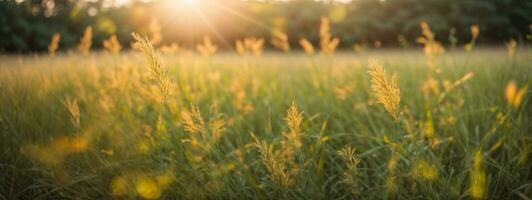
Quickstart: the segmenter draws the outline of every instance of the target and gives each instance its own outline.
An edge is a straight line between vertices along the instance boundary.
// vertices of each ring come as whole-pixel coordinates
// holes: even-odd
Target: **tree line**
[[[513,0],[355,0],[345,3],[330,1],[293,0],[289,1],[228,0],[218,1],[210,0],[198,1],[197,5],[180,4],[175,1],[163,0],[147,2],[138,0],[122,6],[110,6],[107,0],[87,1],[63,0],[0,0],[0,51],[8,53],[40,52],[46,51],[53,35],[58,32],[61,36],[59,49],[72,49],[78,44],[85,28],[91,26],[94,30],[93,37],[95,49],[102,47],[102,41],[114,34],[122,44],[129,44],[132,39],[130,32],[148,34],[155,28],[160,28],[161,44],[178,43],[189,47],[207,35],[223,48],[232,48],[235,40],[248,36],[262,37],[269,39],[274,31],[281,31],[287,34],[289,42],[296,45],[301,38],[307,38],[312,42],[317,43],[319,39],[318,27],[322,16],[327,16],[331,21],[331,34],[335,37],[340,37],[340,48],[352,48],[354,44],[378,44],[384,46],[414,45],[417,37],[421,34],[419,24],[424,20],[430,25],[438,40],[445,44],[452,42],[464,44],[471,40],[470,26],[474,25],[479,27],[480,31],[478,42],[485,45],[495,44],[499,45],[512,38],[523,42],[532,32],[532,1]]]

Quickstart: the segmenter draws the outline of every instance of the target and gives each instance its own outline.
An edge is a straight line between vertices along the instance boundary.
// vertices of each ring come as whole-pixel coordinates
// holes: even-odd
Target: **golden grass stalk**
[[[132,33],[132,35],[136,41],[133,47],[138,50],[143,54],[149,70],[150,78],[156,82],[159,89],[162,97],[161,101],[164,105],[169,94],[170,86],[170,82],[167,77],[167,70],[163,65],[160,56],[156,51],[153,46],[151,42],[147,37],[143,38],[136,33]]]
[[[284,118],[288,125],[290,130],[294,132],[298,132],[302,131],[300,129],[301,123],[303,119],[302,112],[299,111],[294,101],[291,105],[287,112],[287,116]]]
[[[260,56],[262,53],[264,45],[264,39],[262,38],[249,37],[244,39],[244,46],[247,50],[251,52],[256,56]]]
[[[400,91],[397,85],[397,81],[396,76],[388,77],[385,71],[380,64],[375,61],[369,60],[369,67],[368,72],[370,75],[372,80],[371,81],[372,85],[371,88],[375,97],[377,98],[377,102],[383,105],[387,112],[397,121],[399,120]]]
[[[474,24],[472,25],[471,25],[470,29],[472,37],[472,40],[476,41],[479,35],[480,31],[480,29],[478,25]]]
[[[517,46],[517,43],[515,39],[509,39],[511,40],[506,43],[507,50],[508,56],[511,60],[513,58],[515,54],[515,50]]]
[[[426,116],[427,114],[427,119],[424,125],[424,128],[423,133],[426,137],[428,141],[431,145],[432,146],[436,147],[435,138],[435,132],[434,123],[432,119],[432,115],[430,111],[428,109]]]
[[[63,103],[68,112],[69,112],[71,121],[74,127],[78,129],[80,128],[80,110],[77,101],[77,99],[72,100],[67,98],[68,99],[65,99]]]
[[[271,44],[276,48],[281,50],[286,53],[288,53],[290,50],[290,45],[288,41],[288,37],[287,34],[281,31],[274,31],[273,33],[273,37],[271,40]]]
[[[345,162],[346,162],[348,170],[355,170],[358,165],[360,162],[360,160],[356,154],[356,148],[348,146],[345,146],[345,147],[337,151],[338,155],[340,155]]]
[[[49,45],[48,46],[48,51],[51,56],[54,56],[59,46],[59,44],[61,36],[59,33],[54,33],[51,39],[51,41]]]
[[[360,162],[360,160],[356,154],[356,148],[348,146],[345,146],[345,147],[337,151],[337,153],[342,159],[346,164],[346,168],[341,176],[341,182],[350,188],[352,193],[356,194],[357,187],[359,182],[357,179],[358,168],[357,168]]]
[[[305,38],[301,38],[299,41],[299,43],[304,50],[307,55],[313,55],[314,53],[314,48],[311,42]]]
[[[237,53],[237,54],[241,55],[245,55],[246,53],[246,49],[243,42],[240,40],[236,40],[235,45],[235,49]]]
[[[192,134],[200,133],[204,133],[206,130],[206,124],[197,106],[192,107],[192,108],[191,112],[185,111],[181,111],[181,117],[183,121],[185,130],[186,131]]]
[[[197,106],[193,106],[190,111],[185,110],[181,111],[181,118],[185,131],[189,133],[188,137],[182,140],[182,142],[188,143],[192,149],[191,153],[194,162],[202,161],[205,156],[219,140],[225,130],[225,120],[223,119],[223,115],[219,114],[216,104],[212,104],[210,110],[209,116],[212,116],[208,120],[204,120],[202,116],[200,111]]]
[[[204,36],[203,41],[204,42],[198,45],[197,46],[197,50],[201,55],[206,56],[210,56],[214,54],[217,50],[217,46],[211,41],[210,37],[206,36]]]
[[[425,38],[430,39],[434,39],[434,34],[431,29],[427,22],[423,21],[420,23],[421,31],[422,29],[422,34]]]
[[[122,48],[121,44],[120,43],[117,39],[116,35],[112,35],[107,39],[103,41],[103,45],[105,49],[109,52],[113,54],[118,54]]]
[[[437,179],[439,174],[437,169],[436,166],[430,164],[426,161],[422,159],[421,160],[417,160],[414,164],[410,172],[411,176],[414,178],[428,181],[432,181]]]
[[[475,152],[473,165],[470,172],[470,182],[469,195],[474,199],[483,199],[486,193],[486,176],[484,171],[482,162],[483,158],[482,151],[478,150]]]
[[[90,50],[92,43],[92,27],[90,26],[86,27],[86,28],[82,37],[79,46],[78,44],[78,49],[81,53],[86,54],[88,54]]]
[[[467,52],[471,52],[473,49],[475,45],[477,39],[480,32],[479,26],[475,24],[474,24],[470,26],[471,37],[472,37],[471,41],[464,46],[465,51]]]
[[[398,162],[398,156],[394,154],[393,154],[391,158],[388,160],[387,165],[388,174],[386,178],[385,185],[387,195],[389,199],[393,199],[394,198],[397,191],[396,174],[396,170]]]
[[[240,55],[244,55],[248,53],[252,53],[256,56],[258,56],[262,55],[263,48],[264,44],[264,39],[262,38],[248,37],[241,40],[236,40],[235,44],[235,48],[236,52]]]
[[[516,82],[512,80],[507,85],[505,91],[505,98],[508,104],[509,105],[516,109],[518,108],[521,103],[524,96],[528,88],[528,86],[525,86],[518,90],[518,88]]]
[[[294,184],[294,178],[300,170],[294,162],[294,158],[297,151],[302,147],[301,134],[302,134],[301,125],[303,118],[302,112],[299,111],[296,104],[293,101],[292,104],[288,110],[285,118],[284,118],[289,128],[289,132],[282,132],[283,138],[281,142],[281,149],[275,150],[273,144],[269,144],[263,141],[259,141],[255,138],[255,145],[258,149],[264,165],[269,173],[268,178],[281,187],[286,188]],[[290,165],[290,169],[286,168]]]
[[[421,21],[420,26],[422,30],[422,36],[417,38],[417,42],[424,45],[424,51],[427,56],[431,56],[435,55],[442,54],[446,51],[445,50],[442,44],[435,40],[435,35],[430,28],[430,27],[427,22],[422,22]]]
[[[455,81],[451,84],[450,82],[446,80],[445,84],[444,82],[444,87],[445,93],[448,93],[452,91],[456,88],[463,84],[469,80],[474,76],[474,74],[473,72],[469,72],[459,79]]]
[[[457,80],[452,83],[448,80],[444,80],[443,84],[444,92],[439,95],[438,100],[439,103],[443,101],[451,91],[452,91],[456,88],[462,85],[469,80],[474,76],[474,72],[470,72],[466,74],[461,78]]]
[[[283,134],[285,138],[287,143],[292,144],[290,145],[295,148],[293,150],[301,148],[302,145],[301,138],[300,139],[302,133],[301,128],[301,124],[303,120],[303,112],[299,111],[295,102],[292,102],[292,103],[289,109],[288,109],[286,117],[284,119],[288,125],[290,132],[286,133]]]
[[[293,170],[290,171],[286,169],[285,161],[281,155],[279,151],[274,150],[274,145],[267,143],[263,141],[260,141],[255,144],[258,149],[262,161],[265,166],[268,173],[268,178],[279,186],[283,188],[287,188],[291,186],[294,182],[293,177],[297,171]]]
[[[340,86],[335,88],[334,90],[335,96],[336,98],[343,101],[347,100],[348,96],[353,92],[353,87],[350,85],[343,85],[345,86]]]
[[[160,52],[167,55],[170,55],[178,53],[182,48],[178,45],[180,44],[174,43],[170,43],[172,44],[160,46],[159,49]]]
[[[321,52],[326,55],[330,55],[334,53],[340,41],[338,37],[332,38],[331,39],[330,30],[330,26],[329,19],[326,17],[322,17],[321,20],[319,34],[320,32],[320,42]]]
[[[435,40],[435,35],[430,28],[430,27],[427,22],[422,21],[420,25],[422,32],[422,36],[418,37],[416,41],[424,46],[424,50],[423,48],[425,54],[428,58],[428,63],[429,67],[437,71],[438,72],[439,70],[436,63],[435,56],[443,54],[445,51],[445,49],[441,43]]]

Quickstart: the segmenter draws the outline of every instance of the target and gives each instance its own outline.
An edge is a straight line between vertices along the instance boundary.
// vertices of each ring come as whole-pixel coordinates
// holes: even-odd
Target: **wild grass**
[[[243,57],[233,53],[212,54],[207,57],[189,54],[159,54],[147,38],[136,36],[140,52],[122,52],[116,55],[103,52],[75,53],[58,53],[54,56],[0,56],[0,195],[0,199],[318,199],[465,199],[529,199],[532,194],[531,154],[532,150],[531,79],[531,49],[520,46],[509,56],[506,49],[476,48],[466,55],[461,49],[429,58],[441,70],[436,74],[421,50],[369,50],[359,54],[341,51],[330,55],[307,55],[297,51],[287,54],[265,52],[260,56]],[[367,63],[371,59],[379,63]]]
[[[93,27],[89,26],[85,28],[83,35],[78,46],[78,50],[83,54],[87,55],[89,52],[92,45],[92,28]]]
[[[52,37],[49,45],[48,46],[48,51],[51,56],[54,56],[59,47],[59,43],[61,38],[61,35],[58,33],[54,33]]]

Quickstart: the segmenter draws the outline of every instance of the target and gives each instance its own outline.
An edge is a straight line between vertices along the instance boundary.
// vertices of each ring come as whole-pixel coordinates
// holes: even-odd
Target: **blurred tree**
[[[435,33],[438,40],[448,42],[450,29],[455,28],[458,42],[465,42],[470,39],[469,26],[477,23],[481,31],[479,43],[499,43],[510,38],[524,37],[529,31],[529,26],[532,22],[532,1],[513,0],[354,0],[345,4],[330,0],[324,1],[296,0],[287,1],[269,0],[204,0],[198,11],[202,14],[195,14],[190,7],[176,11],[176,7],[170,6],[176,0],[161,0],[150,2],[136,0],[125,6],[110,6],[110,0],[0,0],[0,52],[37,52],[46,51],[52,35],[57,32],[61,34],[60,50],[71,49],[78,43],[84,29],[88,25],[94,26],[94,48],[100,48],[103,40],[113,34],[117,35],[119,41],[127,45],[131,40],[130,33],[134,31],[147,35],[150,21],[155,18],[162,24],[163,44],[177,42],[191,46],[199,41],[204,35],[208,35],[218,44],[225,48],[231,48],[234,40],[247,36],[256,36],[268,38],[275,29],[281,29],[287,33],[291,44],[297,44],[300,38],[307,38],[316,45],[318,41],[318,29],[321,16],[328,16],[331,20],[331,34],[341,38],[341,47],[351,47],[353,43],[370,44],[378,40],[385,46],[398,45],[397,36],[402,34],[406,40],[412,41],[420,34],[419,25],[420,21],[427,21]]]

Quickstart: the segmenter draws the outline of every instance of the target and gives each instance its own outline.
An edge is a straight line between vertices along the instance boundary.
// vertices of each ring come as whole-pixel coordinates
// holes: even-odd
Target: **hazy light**
[[[186,5],[194,5],[198,2],[195,0],[183,0],[180,2]]]

